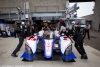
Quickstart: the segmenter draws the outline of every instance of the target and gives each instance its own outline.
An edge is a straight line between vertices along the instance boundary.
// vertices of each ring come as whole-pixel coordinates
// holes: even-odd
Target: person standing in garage
[[[15,39],[17,35],[18,37],[18,26],[16,21],[14,27],[13,25],[14,29],[14,33]]]
[[[90,25],[87,21],[86,23],[85,30],[84,39],[86,35],[87,32],[88,38],[90,41],[90,32],[89,34],[90,26]]]
[[[28,21],[27,30],[27,35],[28,37],[31,36],[31,31],[30,33],[31,29],[31,21]]]
[[[64,23],[62,23],[61,26],[59,33],[60,34],[65,33],[66,32],[66,28]]]
[[[80,21],[78,21],[76,29],[77,32],[80,33],[81,25]]]
[[[19,57],[15,54],[20,50],[21,46],[22,47],[25,36],[26,38],[25,31],[26,31],[25,27],[25,23],[23,21],[22,24],[20,27],[21,27],[21,31],[19,35],[19,43],[11,55],[11,56],[15,57]]]
[[[34,35],[35,31],[34,25],[32,25],[31,28],[31,35]]]

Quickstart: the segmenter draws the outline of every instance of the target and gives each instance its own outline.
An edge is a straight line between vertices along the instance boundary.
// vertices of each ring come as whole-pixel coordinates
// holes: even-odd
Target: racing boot
[[[88,59],[87,55],[85,53],[82,57],[81,55],[81,59]]]
[[[15,57],[19,57],[17,55],[12,53],[11,56]]]

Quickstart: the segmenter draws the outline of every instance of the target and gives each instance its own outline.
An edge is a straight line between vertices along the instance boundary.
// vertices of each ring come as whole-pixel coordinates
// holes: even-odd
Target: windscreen
[[[54,32],[50,30],[46,30],[45,32],[44,30],[43,38],[46,39],[53,39],[54,37]]]

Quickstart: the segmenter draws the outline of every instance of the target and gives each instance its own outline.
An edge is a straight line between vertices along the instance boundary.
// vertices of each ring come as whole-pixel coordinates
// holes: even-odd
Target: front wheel
[[[23,58],[22,61],[29,62],[33,62],[35,60],[33,59],[29,59]]]
[[[62,58],[63,62],[67,62],[64,58],[63,60]]]
[[[62,58],[63,62],[75,62],[75,60],[73,59],[65,60],[67,59]]]
[[[52,58],[45,58],[44,56],[44,60],[52,60]]]

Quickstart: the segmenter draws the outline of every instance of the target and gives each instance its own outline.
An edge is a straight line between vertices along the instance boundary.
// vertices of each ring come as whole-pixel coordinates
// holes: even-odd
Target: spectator
[[[42,28],[41,31],[44,27],[44,23],[41,23]]]
[[[80,33],[80,28],[81,26],[80,21],[78,21],[76,29],[77,32]]]
[[[44,25],[44,29],[47,29],[45,30],[49,29],[49,27],[47,23]]]
[[[25,37],[26,35],[25,39],[27,36],[27,25],[25,23]]]
[[[20,26],[18,26],[18,38],[19,36],[19,35],[21,31]]]
[[[31,30],[31,35],[34,35],[35,32],[34,25],[32,25]]]
[[[51,23],[49,26],[50,29],[52,29]]]
[[[33,25],[34,27],[34,33],[38,32],[37,31],[37,27],[36,29],[37,25],[34,21]]]
[[[16,21],[13,27],[14,27],[14,33],[15,39],[17,35],[18,37],[18,26]]]
[[[31,21],[28,21],[27,30],[27,36],[29,37],[31,35],[30,31],[30,27]]]
[[[3,36],[3,34],[1,30],[1,27],[0,29],[0,36]]]
[[[85,30],[84,39],[86,35],[87,32],[88,38],[90,41],[90,32],[89,34],[90,26],[90,25],[87,21],[86,23]]]

